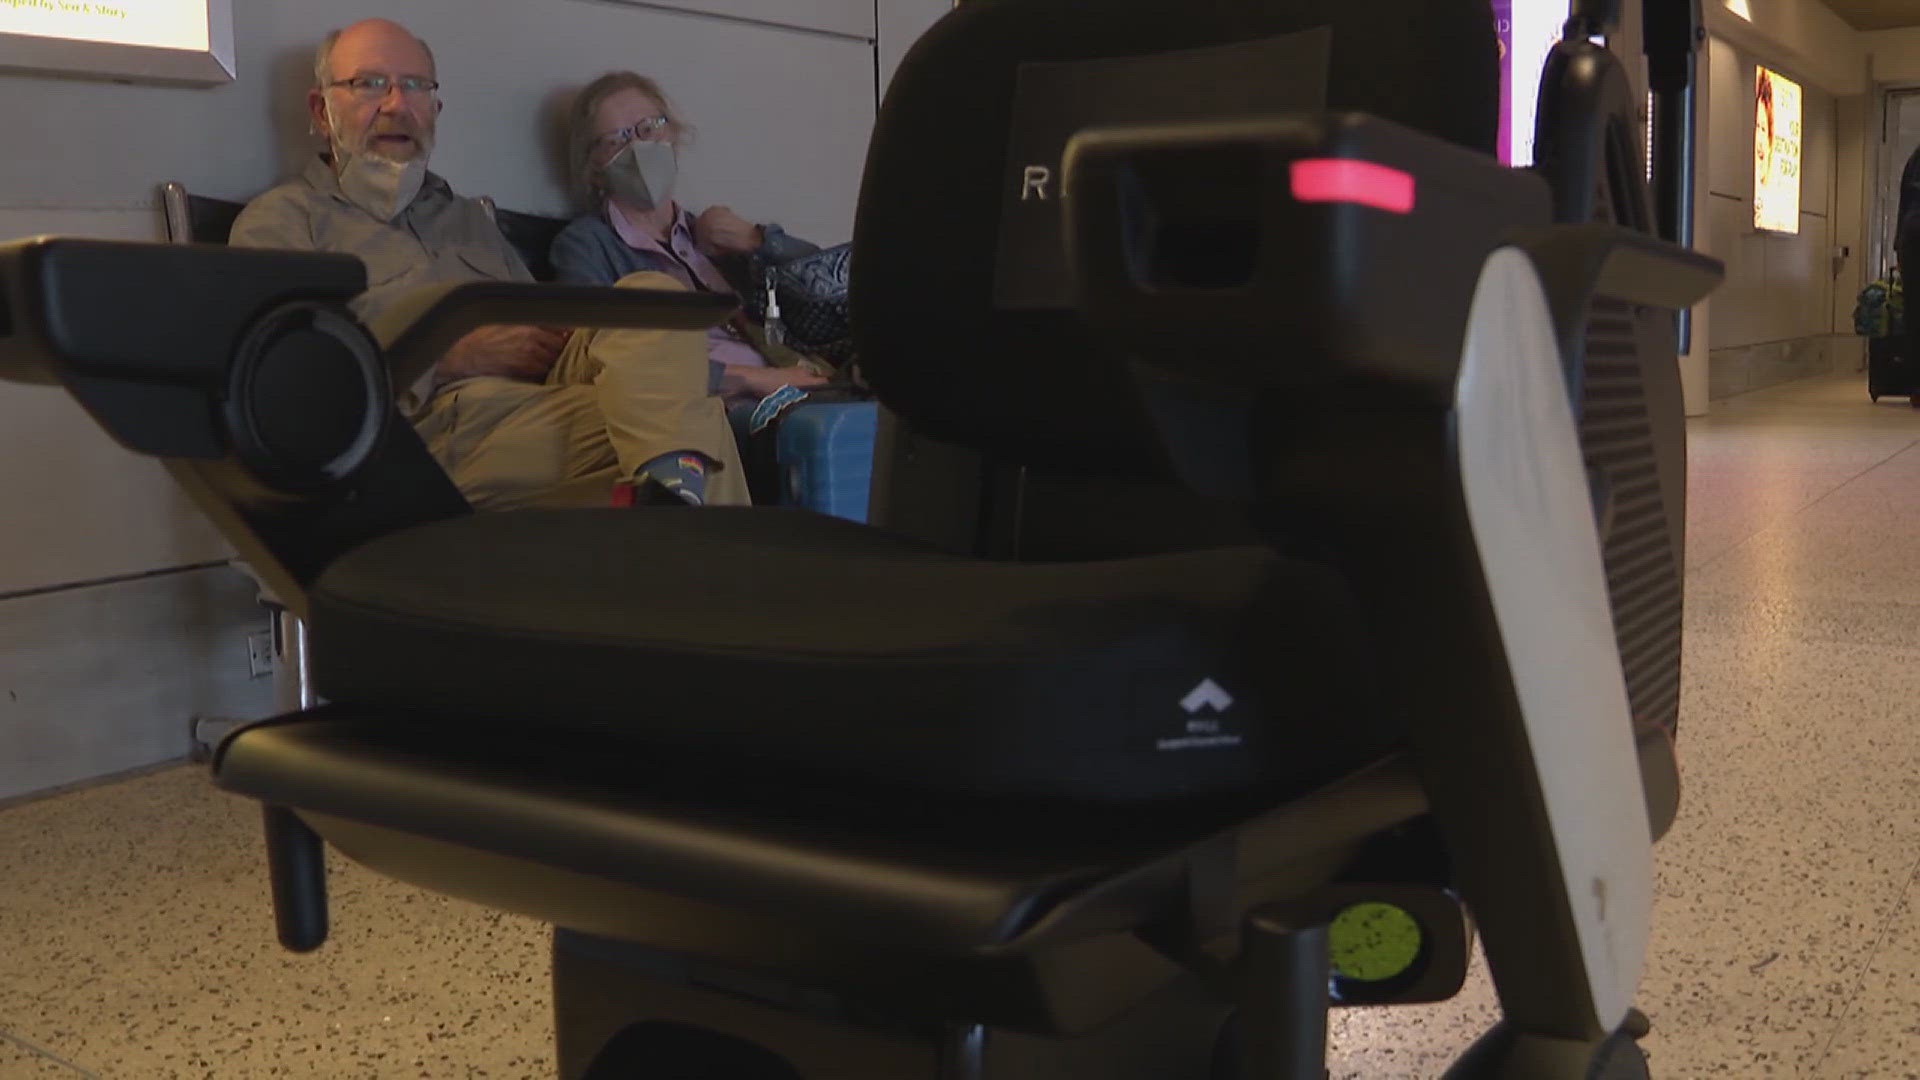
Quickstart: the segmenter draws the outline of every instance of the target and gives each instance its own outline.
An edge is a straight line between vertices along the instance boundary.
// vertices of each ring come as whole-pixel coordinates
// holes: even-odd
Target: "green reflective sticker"
[[[1364,902],[1347,907],[1331,921],[1329,934],[1332,963],[1336,973],[1341,977],[1366,982],[1380,982],[1400,976],[1414,965],[1421,951],[1422,931],[1416,920],[1405,910],[1384,902]]]

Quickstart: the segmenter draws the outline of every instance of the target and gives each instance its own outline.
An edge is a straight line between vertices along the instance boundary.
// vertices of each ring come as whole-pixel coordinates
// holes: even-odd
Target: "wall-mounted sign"
[[[1799,232],[1802,140],[1802,90],[1799,84],[1763,67],[1756,67],[1754,222],[1758,229],[1784,233]]]
[[[0,71],[43,73],[119,80],[205,85],[229,82],[235,75],[230,0],[0,0]]]

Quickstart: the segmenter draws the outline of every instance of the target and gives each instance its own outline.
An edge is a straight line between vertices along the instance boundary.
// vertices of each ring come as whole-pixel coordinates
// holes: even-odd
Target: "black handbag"
[[[743,306],[749,316],[766,327],[770,337],[795,350],[843,367],[855,359],[850,333],[848,286],[851,244],[843,244],[776,265],[754,263],[755,286],[743,298]]]

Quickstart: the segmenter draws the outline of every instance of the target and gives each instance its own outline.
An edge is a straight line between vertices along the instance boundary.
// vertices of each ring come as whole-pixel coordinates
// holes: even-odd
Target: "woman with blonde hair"
[[[569,171],[583,212],[555,238],[550,255],[561,282],[607,285],[640,273],[663,274],[687,289],[740,295],[750,288],[752,265],[775,266],[820,251],[816,245],[788,236],[776,225],[750,223],[726,206],[710,206],[696,215],[674,199],[680,151],[692,133],[657,82],[632,71],[602,74],[578,93],[570,110],[568,124]],[[741,314],[708,332],[708,348],[718,393],[732,403],[757,401],[790,385],[803,388],[827,381],[810,362],[768,338],[765,327]]]

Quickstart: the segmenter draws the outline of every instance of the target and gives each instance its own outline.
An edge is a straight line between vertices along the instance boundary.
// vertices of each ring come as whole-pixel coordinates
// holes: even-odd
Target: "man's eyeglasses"
[[[391,89],[397,86],[404,95],[410,97],[423,97],[435,93],[440,85],[435,80],[421,76],[392,76],[381,74],[368,74],[333,81],[326,84],[327,88],[346,88],[362,100],[375,101],[385,98]]]
[[[668,126],[670,122],[665,116],[654,116],[642,120],[628,127],[595,138],[593,146],[596,151],[602,153],[623,148],[633,141],[647,139]]]

